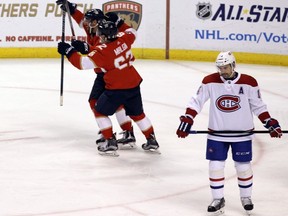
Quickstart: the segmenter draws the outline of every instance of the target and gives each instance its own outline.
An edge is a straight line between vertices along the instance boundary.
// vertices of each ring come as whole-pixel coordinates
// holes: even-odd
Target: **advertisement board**
[[[133,48],[143,53],[143,57],[152,58],[156,56],[164,59],[164,54],[169,46],[169,53],[178,53],[174,56],[182,56],[189,51],[214,52],[225,50],[233,50],[233,52],[271,55],[276,58],[283,57],[288,66],[287,56],[288,52],[287,46],[288,38],[288,2],[281,0],[271,1],[267,0],[241,1],[232,0],[228,2],[217,0],[213,1],[167,0],[150,1],[146,0],[129,1],[117,0],[112,1],[102,0],[95,1],[80,0],[72,2],[77,4],[77,9],[84,13],[91,8],[100,8],[105,12],[114,11],[139,32]],[[55,1],[34,1],[14,0],[10,1],[0,0],[0,29],[0,48],[1,52],[0,57],[6,57],[4,53],[19,47],[25,52],[30,49],[48,50],[57,48],[57,43],[61,40],[62,18],[62,11]],[[77,40],[85,40],[86,36],[83,30],[73,21],[76,36]],[[66,17],[65,39],[69,42],[72,36],[68,20]],[[152,55],[157,52],[161,55]]]

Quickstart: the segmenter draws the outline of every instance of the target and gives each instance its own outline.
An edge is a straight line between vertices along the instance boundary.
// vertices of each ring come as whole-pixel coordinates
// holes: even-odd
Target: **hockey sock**
[[[113,135],[112,123],[111,119],[107,116],[103,115],[99,113],[95,110],[96,120],[97,123],[99,128],[101,131],[101,132],[105,139],[108,139],[112,137]]]
[[[210,186],[213,199],[220,199],[224,197],[224,183],[225,179],[224,174],[225,161],[209,161],[209,174]]]
[[[125,109],[124,109],[123,106],[119,107],[115,114],[116,116],[116,118],[121,128],[121,129],[125,131],[125,130],[130,131],[132,128],[132,123],[130,117],[126,115]]]
[[[238,180],[238,184],[240,191],[240,197],[251,197],[252,193],[253,179],[253,174],[250,162],[235,162],[235,167],[237,172]]]
[[[148,116],[147,118],[143,112],[141,115],[137,116],[130,116],[131,120],[132,118],[133,120],[137,125],[146,138],[149,138],[151,134],[155,133],[154,132],[153,126],[152,125],[149,119],[148,120]]]

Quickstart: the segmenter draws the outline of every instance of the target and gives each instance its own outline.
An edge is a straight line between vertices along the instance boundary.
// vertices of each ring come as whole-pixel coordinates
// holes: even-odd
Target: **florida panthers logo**
[[[239,110],[241,108],[240,103],[240,97],[231,95],[222,95],[217,99],[215,104],[218,109],[223,112],[233,112]]]
[[[132,1],[122,0],[116,0],[114,1],[110,1],[103,4],[103,11],[104,13],[111,12],[115,12],[118,16],[122,18],[127,25],[137,30],[138,30],[139,27],[141,22],[142,16],[142,6],[140,3]]]

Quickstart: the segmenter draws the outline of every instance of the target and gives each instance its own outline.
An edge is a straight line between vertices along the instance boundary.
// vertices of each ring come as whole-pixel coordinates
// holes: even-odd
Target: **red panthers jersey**
[[[104,78],[106,84],[105,89],[130,89],[139,86],[142,80],[141,76],[139,74],[133,66],[134,57],[131,50],[131,46],[134,42],[136,38],[136,30],[130,28],[123,32],[118,32],[118,38],[110,43],[98,45],[89,53],[87,57],[83,57],[78,53],[73,53],[69,59],[72,64],[79,69],[85,69],[100,68],[105,73]]]
[[[72,16],[73,18],[77,23],[80,27],[83,27],[86,33],[87,37],[87,42],[90,46],[90,52],[95,46],[100,45],[100,38],[96,34],[92,34],[90,33],[90,29],[87,23],[82,22],[84,21],[84,15],[81,11],[77,10],[76,10],[74,14]],[[125,23],[123,23],[119,28],[118,30],[120,31],[124,31],[129,28],[131,28]],[[93,70],[97,73],[104,72],[100,69],[102,68],[96,68]]]

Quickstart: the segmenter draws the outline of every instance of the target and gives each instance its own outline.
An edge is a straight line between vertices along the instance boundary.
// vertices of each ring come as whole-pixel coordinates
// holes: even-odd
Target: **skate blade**
[[[133,142],[125,144],[118,143],[118,148],[121,150],[128,150],[135,149],[137,147],[135,143],[136,142]]]
[[[224,208],[219,209],[218,211],[212,212],[208,212],[208,216],[216,216],[223,215],[225,213]]]
[[[104,152],[98,151],[98,153],[102,156],[116,157],[120,156],[119,155],[117,151],[108,151]]]
[[[252,214],[252,210],[246,210],[246,212],[247,216],[251,216]]]
[[[160,154],[162,153],[158,150],[160,149],[147,149],[149,150],[144,150],[145,152],[153,154]]]

